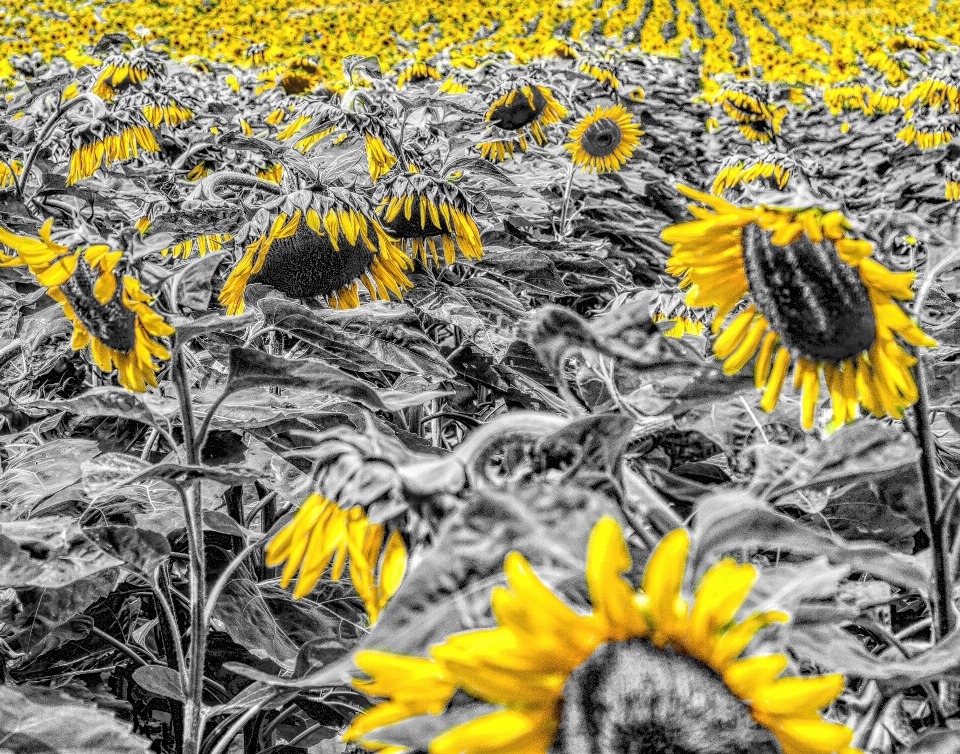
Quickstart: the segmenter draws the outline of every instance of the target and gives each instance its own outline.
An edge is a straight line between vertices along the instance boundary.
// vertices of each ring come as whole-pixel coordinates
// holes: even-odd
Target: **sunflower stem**
[[[183,442],[187,465],[196,465],[200,462],[196,439],[193,410],[189,387],[188,378],[181,348],[176,348],[172,360],[171,374],[176,390],[180,409],[183,432]]]
[[[560,221],[557,231],[557,241],[561,240],[566,236],[568,212],[574,174],[574,164],[571,162],[569,169],[562,200]]]
[[[936,465],[936,447],[931,425],[925,354],[916,349],[916,383],[919,397],[913,408],[915,429],[920,450],[920,478],[925,501],[930,541],[933,572],[933,592],[931,603],[934,639],[939,640],[951,630],[955,623],[952,605],[952,584],[950,570],[949,556],[941,514],[941,504]]]

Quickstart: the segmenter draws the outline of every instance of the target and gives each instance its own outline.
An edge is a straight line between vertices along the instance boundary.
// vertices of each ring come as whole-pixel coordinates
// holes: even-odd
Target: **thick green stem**
[[[930,420],[929,399],[925,355],[917,350],[916,381],[919,396],[913,410],[918,444],[920,448],[920,476],[925,502],[931,551],[933,587],[931,598],[934,638],[939,640],[951,630],[955,622],[952,601],[952,586],[949,554],[941,514],[941,502],[936,466],[936,449]]]

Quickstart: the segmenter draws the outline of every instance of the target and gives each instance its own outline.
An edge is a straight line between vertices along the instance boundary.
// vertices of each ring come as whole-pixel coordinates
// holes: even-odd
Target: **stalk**
[[[561,240],[566,234],[566,229],[570,199],[574,174],[574,164],[571,162],[569,167],[567,179],[562,200],[561,213],[559,225],[557,232],[557,241]]]
[[[925,354],[915,348],[918,398],[913,410],[916,436],[920,450],[919,468],[931,547],[933,588],[931,599],[934,639],[939,640],[951,630],[955,622],[952,606],[952,588],[949,555],[941,512],[941,503],[936,464],[936,448],[932,431]]]

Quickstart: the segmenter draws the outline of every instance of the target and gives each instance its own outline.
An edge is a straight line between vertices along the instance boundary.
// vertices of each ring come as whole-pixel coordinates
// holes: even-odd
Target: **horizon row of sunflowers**
[[[280,0],[267,8],[256,2],[205,0],[201,3],[155,3],[119,2],[80,5],[63,1],[5,5],[0,79],[11,80],[14,73],[9,57],[37,54],[47,60],[59,55],[76,64],[92,61],[87,47],[111,32],[161,41],[177,59],[201,58],[228,63],[282,67],[287,61],[307,56],[314,58],[321,79],[332,83],[339,78],[339,62],[347,51],[378,56],[387,68],[411,58],[419,64],[473,65],[489,56],[503,55],[519,65],[566,47],[569,40],[672,56],[701,54],[705,74],[731,73],[748,64],[761,67],[765,81],[827,85],[875,69],[897,80],[918,51],[916,39],[951,45],[960,40],[960,10],[955,3],[914,0],[908,3],[836,2],[832,4],[763,2],[740,7],[716,0],[569,0],[537,5],[516,0],[492,6],[481,3],[427,3],[411,0],[374,3],[352,0],[313,6]]]

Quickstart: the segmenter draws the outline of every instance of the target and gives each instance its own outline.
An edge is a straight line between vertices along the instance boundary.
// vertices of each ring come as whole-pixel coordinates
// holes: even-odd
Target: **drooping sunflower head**
[[[620,83],[616,71],[615,65],[610,61],[594,57],[580,60],[578,64],[578,70],[590,76],[608,90],[614,91],[619,87]]]
[[[277,79],[277,83],[287,95],[300,95],[313,90],[322,79],[322,69],[316,60],[308,56],[299,56],[287,62],[284,70]]]
[[[151,307],[153,298],[142,291],[139,280],[122,272],[124,252],[84,232],[69,232],[58,242],[51,237],[52,220],[48,220],[40,230],[37,237],[18,235],[0,227],[0,242],[14,251],[14,256],[3,259],[3,265],[25,265],[73,323],[72,349],[78,350],[88,347],[93,362],[102,371],[109,374],[116,367],[120,384],[129,390],[141,392],[149,385],[157,386],[155,374],[161,367],[154,360],[167,360],[171,355],[158,338],[171,335],[175,332]]]
[[[834,424],[853,419],[858,404],[877,416],[902,417],[904,409],[917,399],[917,391],[910,369],[916,361],[905,349],[902,341],[915,346],[935,345],[900,307],[897,301],[912,299],[913,272],[893,273],[871,258],[872,244],[853,235],[849,221],[838,211],[763,206],[739,207],[717,197],[680,186],[680,191],[709,208],[690,207],[697,219],[667,227],[661,237],[674,247],[666,267],[688,291],[685,302],[690,306],[715,307],[713,351],[729,375],[737,372],[755,357],[755,385],[764,390],[760,406],[768,411],[775,407],[789,368],[793,364],[794,387],[802,388],[802,423],[805,428],[813,427],[822,372],[830,395]]]
[[[411,258],[417,257],[426,265],[439,263],[438,244],[445,264],[451,264],[455,261],[457,247],[467,259],[479,259],[483,253],[479,230],[472,216],[472,206],[466,194],[455,184],[418,171],[405,174],[396,174],[379,194],[379,210],[380,220],[385,230],[399,241],[402,248],[408,248]]]
[[[140,151],[149,152],[158,152],[159,148],[154,135],[144,115],[136,108],[122,109],[117,108],[101,117],[71,131],[69,141],[71,154],[66,184],[70,185],[93,174],[101,165],[106,166],[115,161],[121,161],[137,157]]]
[[[569,140],[564,146],[570,153],[573,163],[580,167],[582,171],[617,172],[631,156],[639,141],[639,136],[644,133],[633,120],[631,114],[619,103],[609,107],[597,106],[593,112],[586,115],[571,129],[568,135]]]
[[[272,286],[291,297],[325,297],[330,307],[351,308],[359,305],[358,282],[362,282],[372,299],[389,300],[391,293],[399,299],[412,284],[403,272],[412,264],[359,197],[341,189],[327,188],[320,191],[300,190],[267,203],[236,235],[236,245],[244,251],[226,280],[218,299],[230,315],[244,310],[243,294],[248,283],[260,283]]]
[[[686,335],[700,335],[704,333],[704,329],[710,325],[712,318],[713,310],[708,308],[696,308],[688,306],[684,303],[682,292],[675,290],[661,290],[651,303],[650,310],[651,318],[654,323],[666,322],[670,326],[661,331],[664,337],[680,338]]]
[[[789,620],[787,614],[774,610],[750,612],[737,619],[758,575],[754,566],[725,558],[710,566],[689,598],[682,591],[689,540],[685,530],[677,529],[665,536],[647,561],[639,590],[622,575],[631,568],[631,557],[618,523],[606,516],[595,525],[589,540],[585,577],[592,605],[588,613],[573,608],[541,581],[520,553],[508,554],[504,565],[507,587],[495,587],[491,598],[496,627],[455,634],[431,648],[429,658],[366,650],[355,653],[355,663],[369,677],[355,682],[356,688],[384,700],[356,716],[342,738],[379,751],[405,752],[404,742],[392,741],[388,726],[419,715],[443,713],[457,691],[496,707],[465,722],[463,712],[429,742],[429,750],[438,754],[491,754],[508,751],[532,754],[633,750],[640,741],[667,751],[702,751],[706,736],[718,751],[748,754],[852,754],[850,728],[823,719],[819,711],[843,691],[844,679],[838,674],[805,677],[782,675],[789,661],[782,653],[742,656],[755,635],[772,623]]]
[[[157,129],[161,124],[171,127],[180,125],[193,119],[193,112],[179,101],[175,96],[158,93],[151,93],[150,95],[138,96],[137,101],[145,118],[150,125]]]
[[[561,59],[572,60],[576,59],[581,55],[575,42],[568,38],[552,36],[546,41],[541,49],[541,54],[546,57],[553,56]]]
[[[397,88],[402,89],[409,84],[420,84],[432,80],[437,80],[441,78],[441,73],[432,63],[425,59],[409,58],[398,64]]]
[[[548,87],[536,84],[507,84],[488,108],[485,118],[494,128],[514,132],[510,137],[487,141],[478,145],[483,156],[494,161],[502,161],[507,155],[512,156],[515,144],[524,152],[527,147],[527,139],[529,135],[540,145],[545,145],[547,138],[543,127],[558,122],[567,115],[567,110],[555,97]]]
[[[714,179],[710,192],[719,196],[729,188],[758,180],[762,180],[772,188],[785,189],[792,170],[796,168],[795,162],[789,155],[775,150],[766,149],[748,157],[734,157],[727,159]]]
[[[121,52],[107,57],[91,90],[95,94],[105,100],[111,100],[119,93],[137,87],[149,78],[159,75],[163,69],[162,64],[156,59],[156,55],[146,48],[139,47],[128,53]]]
[[[14,159],[0,161],[0,188],[5,188],[12,185],[20,174],[23,167],[22,161]]]
[[[787,112],[786,106],[767,101],[764,89],[758,82],[752,79],[729,81],[716,95],[714,101],[720,104],[725,113],[734,121],[739,131],[749,140],[764,143],[771,141],[774,135],[780,132],[781,123]]]
[[[406,566],[406,549],[399,531],[393,529],[384,545],[385,528],[383,524],[372,523],[360,505],[344,510],[333,501],[313,492],[304,501],[290,522],[275,535],[266,548],[265,561],[271,567],[285,562],[280,583],[285,589],[297,574],[294,598],[309,594],[329,565],[332,581],[340,580],[349,555],[349,571],[352,582],[366,609],[370,624],[375,622],[386,603],[400,585]]]

